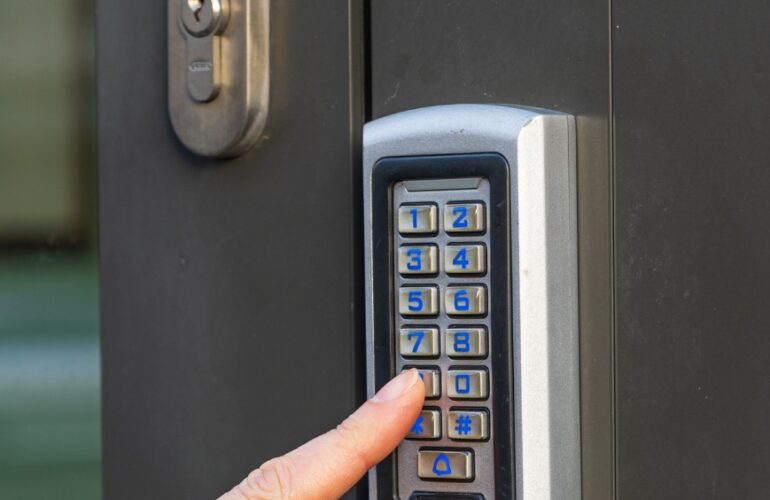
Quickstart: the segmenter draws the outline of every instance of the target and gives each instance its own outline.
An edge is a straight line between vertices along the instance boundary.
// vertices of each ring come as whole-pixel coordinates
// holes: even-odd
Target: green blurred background
[[[0,499],[92,499],[101,498],[99,343],[95,165],[93,7],[91,0],[0,0],[0,59],[3,68],[0,72]]]

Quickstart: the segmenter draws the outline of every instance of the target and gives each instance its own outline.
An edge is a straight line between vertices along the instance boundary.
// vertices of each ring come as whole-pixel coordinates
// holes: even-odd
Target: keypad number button
[[[418,469],[417,473],[419,478],[425,480],[439,480],[470,481],[474,479],[474,459],[473,452],[469,450],[452,450],[448,449],[442,450],[433,450],[419,449],[417,461]]]
[[[487,330],[483,327],[470,327],[466,328],[448,328],[446,332],[446,352],[449,357],[456,358],[485,358],[487,355]]]
[[[485,315],[487,311],[487,298],[485,286],[451,286],[447,288],[445,296],[445,309],[447,314],[456,316],[475,315]]]
[[[399,291],[399,313],[405,316],[435,316],[438,312],[438,292],[437,287],[429,286],[427,287],[402,287]]]
[[[416,421],[415,421],[406,437],[407,439],[420,440],[439,439],[441,436],[441,414],[439,409],[423,409],[420,413]]]
[[[401,355],[406,358],[437,357],[440,353],[439,340],[439,330],[436,328],[400,328],[400,335],[399,343]]]
[[[445,206],[444,211],[444,227],[447,232],[452,233],[481,233],[485,231],[486,227],[485,212],[483,203],[450,203]]]
[[[482,369],[449,369],[447,379],[447,393],[450,399],[458,400],[471,399],[487,399],[489,395],[489,383],[487,370]]]
[[[446,247],[444,263],[447,274],[482,274],[486,272],[486,249],[484,245],[476,244],[469,244],[467,245],[450,245]]]
[[[400,246],[398,253],[398,262],[399,272],[404,275],[436,274],[438,271],[438,248],[434,245],[423,245],[419,246]]]
[[[438,368],[418,368],[418,373],[425,386],[425,395],[426,399],[435,399],[440,397],[441,393],[440,376],[440,372]],[[404,371],[414,367],[405,367]]]
[[[489,439],[489,415],[486,410],[458,409],[453,409],[448,412],[447,429],[448,437],[453,440],[483,441]]]
[[[400,206],[398,210],[398,222],[399,232],[406,235],[421,234],[432,234],[437,232],[437,208],[435,204],[406,204]]]

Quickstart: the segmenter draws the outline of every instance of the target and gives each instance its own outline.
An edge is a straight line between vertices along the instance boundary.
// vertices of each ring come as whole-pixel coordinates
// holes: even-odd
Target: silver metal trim
[[[372,170],[377,160],[385,157],[439,154],[500,153],[515,168],[510,187],[517,192],[518,202],[511,209],[514,242],[518,242],[518,274],[512,282],[518,289],[519,303],[513,304],[514,318],[523,334],[514,334],[515,419],[514,424],[516,448],[516,499],[521,500],[573,500],[581,498],[580,455],[576,184],[575,175],[575,129],[573,117],[552,111],[497,105],[471,105],[438,106],[407,111],[379,119],[366,125],[364,131],[365,295],[368,393],[374,395],[372,236]],[[370,472],[370,497],[376,500],[375,476]]]
[[[189,11],[188,0],[168,0],[168,80],[169,116],[178,138],[188,149],[201,156],[222,158],[238,156],[254,146],[260,138],[266,122],[269,104],[269,72],[270,62],[269,39],[269,0],[228,0],[228,18],[221,30],[203,31],[204,35],[195,35],[181,22],[182,13]],[[188,81],[192,74],[194,81]]]

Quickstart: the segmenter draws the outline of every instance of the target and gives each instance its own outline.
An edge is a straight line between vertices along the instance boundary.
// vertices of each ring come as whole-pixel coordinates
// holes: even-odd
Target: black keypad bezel
[[[487,254],[491,285],[488,294],[494,293],[496,299],[488,312],[491,327],[487,339],[494,376],[490,392],[493,397],[491,423],[494,432],[495,496],[502,499],[514,498],[514,474],[513,348],[511,298],[513,283],[511,258],[515,258],[510,227],[510,203],[515,203],[515,192],[511,192],[509,165],[501,155],[491,153],[383,158],[374,165],[372,177],[372,225],[374,333],[375,364],[374,368],[375,384],[378,390],[394,376],[394,356],[398,354],[393,317],[398,305],[393,303],[393,233],[398,230],[397,221],[393,220],[392,188],[395,183],[408,180],[483,177],[490,183],[489,224],[490,247]],[[377,492],[380,499],[392,499],[397,489],[395,458],[391,455],[377,466]]]

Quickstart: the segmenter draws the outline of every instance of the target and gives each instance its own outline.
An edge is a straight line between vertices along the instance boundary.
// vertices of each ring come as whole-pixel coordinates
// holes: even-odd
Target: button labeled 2
[[[418,246],[400,246],[398,253],[398,260],[399,272],[404,275],[415,274],[436,274],[438,271],[438,249],[436,245],[424,245]]]
[[[436,328],[401,328],[399,337],[400,352],[403,357],[407,358],[430,357],[437,357],[440,351],[439,344],[439,330]]]
[[[486,228],[484,206],[482,203],[452,203],[446,205],[444,211],[444,225],[445,231],[452,233],[477,233],[484,232]]]

